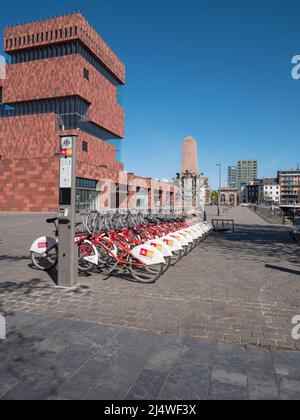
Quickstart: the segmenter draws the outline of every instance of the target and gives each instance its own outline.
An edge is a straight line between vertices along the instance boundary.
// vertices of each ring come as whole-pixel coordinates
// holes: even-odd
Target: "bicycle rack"
[[[220,233],[234,233],[235,231],[235,221],[232,219],[213,219],[212,222],[213,228],[215,232]]]

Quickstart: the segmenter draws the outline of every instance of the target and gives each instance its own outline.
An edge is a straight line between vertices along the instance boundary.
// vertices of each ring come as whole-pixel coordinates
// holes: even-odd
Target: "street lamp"
[[[220,216],[221,200],[221,185],[222,181],[221,177],[222,171],[222,167],[221,163],[216,164],[217,167],[219,167],[219,188],[218,205],[218,216]]]
[[[297,201],[299,205],[300,203],[300,176],[299,178],[300,173],[299,168],[300,170],[299,166],[299,162],[297,165],[297,186],[298,192]]]

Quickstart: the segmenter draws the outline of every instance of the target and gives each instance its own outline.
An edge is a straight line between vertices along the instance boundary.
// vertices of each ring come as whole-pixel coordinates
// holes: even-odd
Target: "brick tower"
[[[192,137],[186,137],[183,144],[182,163],[182,174],[184,174],[188,172],[195,175],[198,174],[198,161],[197,148],[197,144],[196,140]]]
[[[119,172],[123,167],[119,160],[118,152],[124,133],[124,110],[119,103],[120,89],[125,82],[125,66],[81,14],[76,13],[69,15],[8,28],[4,32],[4,50],[8,57],[5,79],[0,80],[0,211],[41,211],[48,212],[56,210],[58,205],[58,174],[59,170],[58,143],[59,135],[76,131],[78,135],[77,186],[82,200],[93,201],[99,179],[111,179],[117,181]]]

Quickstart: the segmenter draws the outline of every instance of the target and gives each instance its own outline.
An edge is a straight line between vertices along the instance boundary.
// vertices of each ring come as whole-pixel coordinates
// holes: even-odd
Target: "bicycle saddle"
[[[142,230],[133,229],[132,232],[137,235],[139,235],[145,232]]]
[[[54,223],[59,219],[55,218],[50,218],[52,219],[47,219],[46,222],[48,224],[53,224]]]

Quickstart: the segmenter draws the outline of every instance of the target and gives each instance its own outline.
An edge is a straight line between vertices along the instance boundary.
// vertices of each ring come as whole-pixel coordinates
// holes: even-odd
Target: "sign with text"
[[[61,157],[60,168],[60,188],[71,188],[72,186],[72,157]]]
[[[61,140],[61,149],[64,150],[68,149],[72,149],[72,143],[73,145],[72,140],[73,142],[72,137],[62,137]]]

